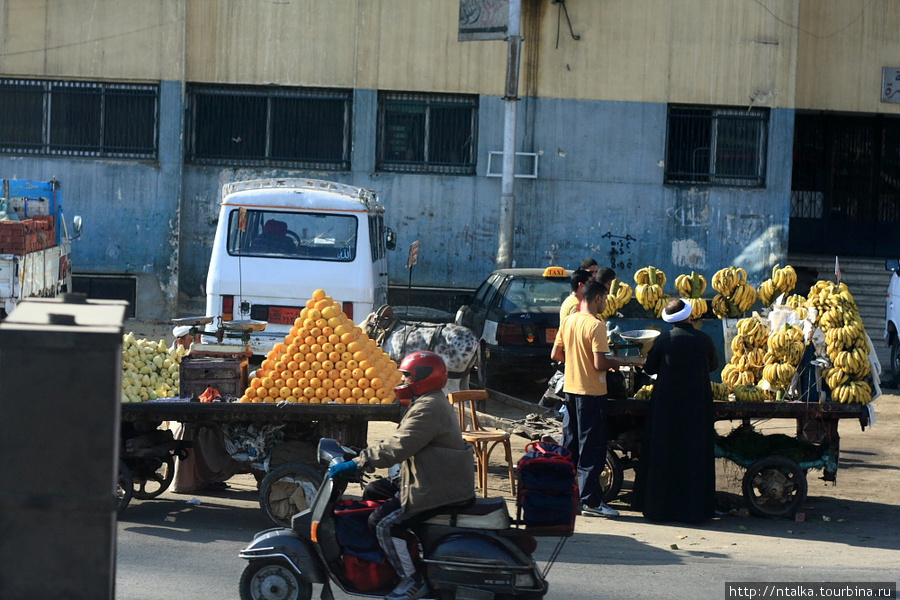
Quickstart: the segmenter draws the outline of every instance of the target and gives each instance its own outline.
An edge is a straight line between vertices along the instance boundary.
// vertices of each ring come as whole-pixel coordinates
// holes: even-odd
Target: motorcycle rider
[[[428,594],[428,586],[412,559],[407,545],[406,532],[412,525],[427,519],[452,505],[466,504],[474,501],[474,457],[472,447],[463,440],[457,416],[442,390],[448,378],[446,365],[440,356],[430,351],[417,351],[405,356],[399,368],[404,377],[402,384],[396,388],[397,398],[409,406],[393,435],[388,439],[363,449],[356,458],[330,467],[329,476],[351,475],[361,468],[369,472],[400,463],[400,488],[398,493],[373,512],[369,522],[388,560],[402,579],[396,588],[386,596],[386,600],[414,600]]]

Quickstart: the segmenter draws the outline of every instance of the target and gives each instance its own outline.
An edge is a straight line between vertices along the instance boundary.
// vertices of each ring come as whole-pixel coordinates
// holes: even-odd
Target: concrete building
[[[422,240],[412,286],[438,291],[475,288],[496,265],[501,180],[498,176],[503,139],[506,44],[501,41],[458,42],[460,10],[479,5],[473,0],[292,0],[274,3],[239,0],[102,0],[89,4],[52,0],[0,0],[0,173],[5,178],[58,179],[65,189],[67,215],[82,214],[86,228],[72,255],[80,284],[97,293],[134,293],[137,317],[163,318],[202,307],[206,271],[224,182],[277,175],[328,179],[375,189],[387,205],[386,224],[398,232],[398,250],[389,257],[391,284],[400,289],[409,281],[405,248]],[[730,0],[523,0],[521,73],[519,87],[514,265],[575,267],[589,255],[627,277],[642,266],[655,265],[670,275],[696,270],[708,276],[731,263],[748,269],[755,285],[790,254],[884,256],[897,254],[900,172],[900,1],[782,0],[743,3]]]

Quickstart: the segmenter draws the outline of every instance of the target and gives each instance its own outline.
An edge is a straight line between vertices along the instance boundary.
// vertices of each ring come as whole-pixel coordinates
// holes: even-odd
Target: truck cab
[[[227,321],[240,320],[266,321],[266,329],[251,335],[250,348],[254,355],[264,355],[288,334],[314,290],[323,289],[340,304],[344,313],[352,320],[359,320],[386,302],[388,278],[386,250],[393,248],[393,233],[384,224],[384,208],[373,191],[348,185],[311,179],[265,179],[230,183],[223,186],[221,207],[207,278],[207,315],[217,317],[210,330]]]

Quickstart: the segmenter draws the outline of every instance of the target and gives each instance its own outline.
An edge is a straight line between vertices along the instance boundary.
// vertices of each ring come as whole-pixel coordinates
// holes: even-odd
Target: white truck
[[[341,304],[343,312],[352,320],[358,321],[386,302],[388,278],[386,250],[395,248],[394,233],[384,225],[384,208],[373,191],[348,185],[320,180],[287,178],[233,182],[223,186],[221,208],[206,283],[206,314],[216,320],[206,328],[213,332],[225,321],[266,321],[265,330],[252,332],[249,346],[254,355],[264,355],[288,333],[315,289],[321,289]]]
[[[887,259],[885,265],[887,271],[892,271],[886,298],[886,312],[885,327],[883,336],[885,342],[891,350],[890,359],[891,374],[895,384],[900,382],[900,259]]]
[[[70,237],[63,214],[60,185],[57,181],[3,180],[0,201],[0,319],[9,314],[22,299],[33,297],[52,297],[72,289],[71,250],[71,241],[81,233],[81,218],[76,216],[73,220],[74,237]]]

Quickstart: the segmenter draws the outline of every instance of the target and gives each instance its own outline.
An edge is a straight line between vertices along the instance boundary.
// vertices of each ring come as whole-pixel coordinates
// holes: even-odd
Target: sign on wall
[[[509,0],[460,0],[458,41],[506,40],[509,18]]]
[[[887,103],[900,103],[900,67],[883,67],[883,76],[881,101]]]

